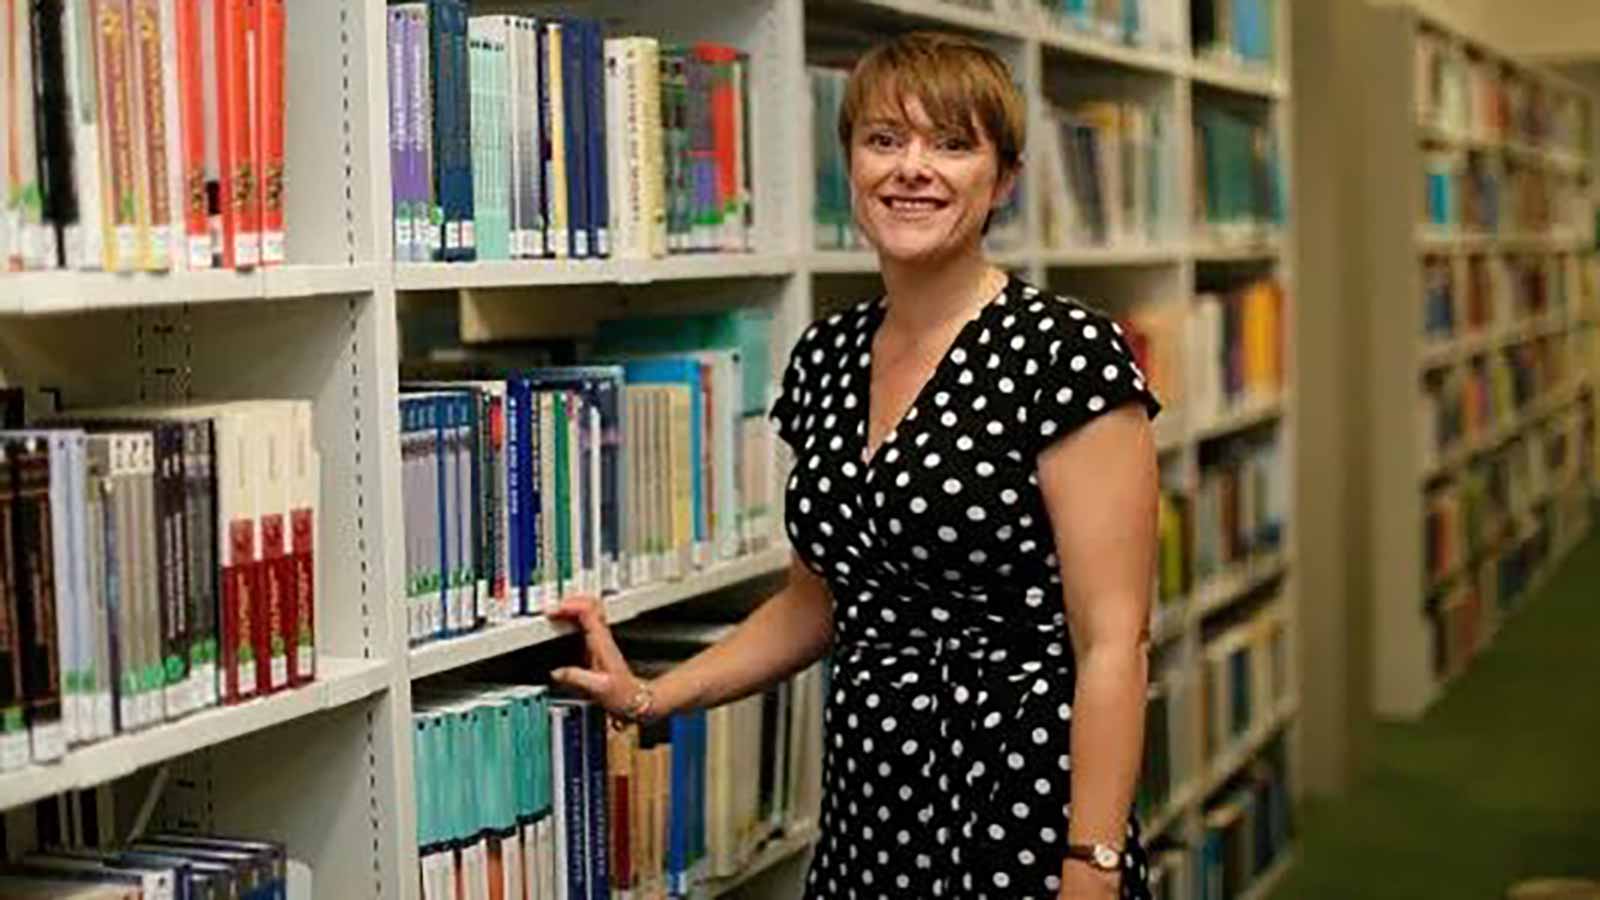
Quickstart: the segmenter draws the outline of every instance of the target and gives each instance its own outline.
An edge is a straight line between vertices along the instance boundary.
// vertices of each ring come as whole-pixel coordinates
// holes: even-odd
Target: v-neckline
[[[866,370],[860,389],[863,395],[859,403],[863,417],[860,442],[857,452],[858,461],[868,469],[874,468],[887,447],[894,443],[900,431],[909,420],[909,416],[921,405],[931,389],[941,380],[952,361],[952,357],[974,327],[983,319],[990,309],[1010,296],[1017,280],[1007,272],[1002,285],[979,306],[957,331],[907,405],[900,412],[877,446],[870,445],[873,410],[872,385],[876,365],[875,338],[887,312],[887,296],[881,294],[867,311],[868,321],[866,340]]]

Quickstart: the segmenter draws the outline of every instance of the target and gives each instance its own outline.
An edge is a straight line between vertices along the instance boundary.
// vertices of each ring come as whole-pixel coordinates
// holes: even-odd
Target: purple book
[[[412,235],[409,199],[405,191],[406,178],[407,118],[408,81],[405,62],[407,55],[407,26],[404,11],[391,7],[387,20],[387,80],[389,91],[389,145],[390,149],[393,227],[393,254],[398,262],[412,259]]]

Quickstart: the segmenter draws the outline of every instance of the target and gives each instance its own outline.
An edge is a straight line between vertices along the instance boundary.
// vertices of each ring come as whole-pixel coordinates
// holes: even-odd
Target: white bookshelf
[[[658,313],[745,302],[775,312],[774,373],[835,283],[874,277],[877,261],[867,252],[818,252],[811,247],[811,140],[805,67],[808,29],[826,23],[860,28],[938,26],[979,34],[1006,54],[1023,86],[1037,131],[1050,66],[1087,67],[1168,93],[1178,128],[1178,216],[1187,222],[1192,185],[1189,126],[1197,92],[1261,106],[1279,130],[1284,165],[1293,165],[1287,132],[1289,0],[1279,0],[1278,72],[1246,71],[1215,60],[1193,61],[1186,50],[1127,47],[1052,27],[1029,0],[995,0],[988,11],[932,0],[744,0],[719,5],[715,16],[689,0],[587,2],[571,10],[663,38],[721,40],[749,51],[755,252],[627,260],[398,264],[392,259],[384,5],[376,0],[288,0],[288,267],[243,273],[118,274],[63,272],[0,274],[0,383],[60,389],[73,405],[190,398],[300,397],[311,400],[322,463],[318,623],[319,681],[305,688],[183,719],[75,751],[64,762],[0,775],[0,803],[9,824],[27,821],[26,804],[56,792],[121,780],[135,790],[160,763],[199,773],[165,801],[218,829],[277,837],[314,868],[319,897],[418,898],[411,748],[412,682],[555,641],[570,631],[536,617],[451,640],[408,648],[404,624],[398,400],[401,311],[411,302],[460,295],[463,310],[496,310],[473,327],[523,337],[559,319],[563,327],[617,308]],[[995,254],[999,264],[1056,289],[1119,277],[1186,304],[1208,266],[1275,274],[1293,297],[1292,234],[1221,241],[1201,228],[1183,228],[1159,244],[1105,248],[1045,248],[1036,196],[1028,196],[1021,248]],[[1293,509],[1283,552],[1197,586],[1188,602],[1170,609],[1155,635],[1198,677],[1206,620],[1276,581],[1294,632]],[[1157,425],[1158,450],[1191,487],[1197,482],[1200,446],[1250,429],[1278,429],[1286,466],[1292,454],[1295,411],[1291,376],[1282,395],[1205,422],[1170,408]],[[624,592],[608,603],[609,619],[621,621],[732,586],[782,573],[789,556],[782,545],[672,582]],[[1193,842],[1212,792],[1260,750],[1263,738],[1238,746],[1227,770],[1208,770],[1176,792],[1158,830]],[[816,835],[801,833],[769,846],[752,869],[793,864]],[[1296,706],[1273,711],[1264,736],[1295,731]],[[543,12],[561,5],[508,2],[494,8]],[[1292,316],[1282,341],[1293,344]]]
[[[1381,718],[1410,719],[1421,715],[1492,640],[1502,620],[1538,587],[1590,525],[1584,503],[1593,475],[1552,472],[1532,489],[1526,508],[1512,508],[1498,533],[1439,573],[1429,573],[1427,519],[1431,496],[1455,487],[1520,441],[1541,455],[1553,430],[1571,431],[1577,412],[1593,402],[1594,363],[1578,348],[1594,339],[1592,289],[1585,290],[1580,273],[1591,265],[1585,236],[1594,228],[1592,208],[1563,218],[1561,201],[1593,183],[1594,98],[1554,74],[1501,52],[1413,9],[1370,9],[1359,19],[1369,79],[1391,87],[1377,92],[1360,83],[1367,117],[1355,130],[1350,152],[1362,154],[1361,213],[1366,230],[1349,264],[1363,274],[1367,321],[1363,365],[1373,379],[1358,427],[1363,436],[1362,464],[1368,473],[1362,553],[1368,582],[1360,591],[1372,599],[1372,708]],[[1459,65],[1474,60],[1523,80],[1554,98],[1571,98],[1582,112],[1572,146],[1538,146],[1476,128],[1445,109],[1427,110],[1426,87],[1419,82],[1424,46]],[[1424,444],[1424,392],[1440,379],[1466,375],[1479,360],[1530,351],[1540,342],[1563,359],[1561,376],[1535,385],[1524,402],[1483,427],[1469,430],[1440,452]],[[1429,160],[1448,159],[1464,170],[1468,160],[1500,177],[1503,189],[1498,233],[1429,224],[1423,175]],[[1510,298],[1500,302],[1488,322],[1473,325],[1467,312],[1474,265],[1490,272],[1510,261],[1541,267],[1547,298],[1543,311],[1512,309]],[[1508,166],[1549,180],[1550,228],[1530,233],[1515,220]],[[1424,298],[1430,260],[1453,280],[1454,330],[1444,337],[1428,337]],[[1515,592],[1502,588],[1502,570],[1529,546],[1542,547]],[[1490,287],[1488,294],[1515,297],[1510,277]],[[1565,305],[1557,305],[1557,284],[1564,284]],[[1440,660],[1441,645],[1460,651]]]

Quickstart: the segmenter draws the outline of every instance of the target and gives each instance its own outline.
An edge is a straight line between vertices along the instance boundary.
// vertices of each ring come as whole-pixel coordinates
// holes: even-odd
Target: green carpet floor
[[[1305,809],[1299,863],[1272,900],[1499,900],[1509,884],[1526,877],[1556,875],[1600,877],[1600,537],[1592,537],[1568,556],[1559,572],[1503,629],[1497,641],[1419,724],[1383,727],[1377,739],[1373,774],[1343,799]]]

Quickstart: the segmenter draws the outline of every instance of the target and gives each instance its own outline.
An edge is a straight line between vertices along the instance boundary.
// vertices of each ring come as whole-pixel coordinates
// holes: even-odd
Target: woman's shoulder
[[[1006,316],[1001,320],[1007,331],[1017,332],[1011,338],[1011,348],[1047,358],[1052,364],[1070,353],[1097,346],[1106,346],[1123,353],[1127,352],[1123,328],[1111,315],[1089,302],[1070,295],[1045,290],[1018,279],[1008,297]]]
[[[866,351],[866,345],[870,337],[869,316],[877,299],[859,301],[815,320],[802,330],[790,353],[792,364],[819,364],[845,353]]]

